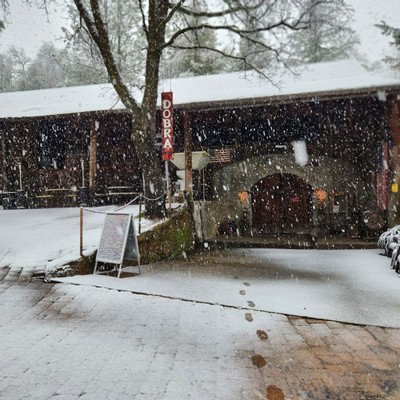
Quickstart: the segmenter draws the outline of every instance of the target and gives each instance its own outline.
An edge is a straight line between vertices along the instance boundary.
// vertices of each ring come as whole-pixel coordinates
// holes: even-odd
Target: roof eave
[[[281,104],[297,102],[324,101],[345,99],[351,97],[377,97],[377,92],[383,92],[387,95],[393,95],[400,94],[400,85],[394,86],[380,86],[365,88],[348,89],[305,93],[291,94],[277,96],[277,95],[261,97],[247,98],[242,98],[226,100],[213,101],[190,103],[175,104],[175,108],[184,111],[203,111],[232,108],[246,108],[256,106]]]

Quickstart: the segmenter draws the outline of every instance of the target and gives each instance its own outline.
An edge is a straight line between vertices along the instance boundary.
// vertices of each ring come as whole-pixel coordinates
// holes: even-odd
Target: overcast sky
[[[26,52],[30,57],[34,57],[42,42],[48,40],[52,40],[57,44],[57,38],[59,47],[63,44],[60,40],[61,34],[61,26],[66,23],[60,8],[51,7],[49,16],[47,17],[46,13],[24,5],[24,0],[10,0],[10,12],[9,23],[4,31],[0,36],[0,52],[6,50],[8,46],[12,45],[24,48]],[[383,36],[378,29],[374,27],[374,24],[384,20],[388,23],[400,28],[399,7],[400,0],[347,0],[354,7],[355,13],[355,23],[354,28],[360,36],[362,41],[360,50],[371,62],[380,60],[392,50],[388,44],[390,39]]]

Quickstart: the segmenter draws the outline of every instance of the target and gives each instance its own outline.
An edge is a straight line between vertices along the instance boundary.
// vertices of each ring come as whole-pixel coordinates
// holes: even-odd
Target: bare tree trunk
[[[140,163],[145,179],[146,215],[160,218],[165,216],[165,201],[166,193],[163,186],[163,174],[161,161],[155,164],[154,160],[159,160],[155,147],[155,142],[157,130],[157,103],[159,76],[159,70],[162,52],[162,48],[165,38],[165,24],[162,23],[166,17],[168,12],[169,3],[162,0],[150,0],[149,3],[148,33],[147,31],[148,47],[146,61],[145,78],[146,84],[140,111],[133,115],[133,138],[140,161]]]
[[[160,158],[156,152],[154,143],[155,135],[152,131],[151,126],[151,119],[149,120],[146,114],[141,113],[132,119],[132,137],[139,160],[140,165],[144,178],[144,188],[146,216],[153,218],[163,218],[165,215],[165,193],[163,186],[161,162],[154,162]]]
[[[110,79],[123,104],[132,112],[132,137],[142,172],[145,178],[144,193],[147,199],[146,206],[146,216],[153,218],[161,218],[165,216],[165,192],[163,186],[163,177],[160,158],[157,154],[155,147],[157,112],[157,103],[160,61],[165,39],[165,19],[168,14],[170,3],[163,0],[149,0],[148,15],[147,23],[144,22],[148,45],[146,56],[145,79],[146,84],[141,105],[139,105],[131,94],[121,75],[111,50],[110,43],[106,27],[102,18],[99,0],[91,0],[89,9],[82,0],[73,0],[80,15],[83,19],[92,38],[97,45],[101,54]]]

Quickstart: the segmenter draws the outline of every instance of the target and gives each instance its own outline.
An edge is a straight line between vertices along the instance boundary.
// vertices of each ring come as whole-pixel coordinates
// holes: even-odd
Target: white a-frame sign
[[[99,247],[97,252],[95,265],[94,274],[109,273],[117,270],[119,279],[121,272],[126,268],[122,268],[123,260],[136,260],[140,274],[140,258],[136,233],[132,215],[127,213],[107,213],[105,217],[105,221],[101,235]],[[116,264],[115,268],[111,270],[106,270],[102,271],[98,269],[98,263],[112,264]]]

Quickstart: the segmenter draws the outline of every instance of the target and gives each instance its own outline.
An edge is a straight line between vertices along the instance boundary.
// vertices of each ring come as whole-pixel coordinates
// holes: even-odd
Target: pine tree
[[[288,45],[288,50],[292,55],[292,62],[302,64],[337,60],[351,57],[354,51],[355,45],[359,42],[357,37],[351,27],[353,15],[353,10],[342,1],[321,3],[319,0],[309,0],[309,28],[302,31],[293,32],[289,37]]]
[[[5,92],[12,91],[13,77],[13,63],[11,58],[7,53],[5,54],[0,54],[0,92]]]
[[[216,31],[203,29],[198,31],[190,31],[179,37],[175,42],[165,53],[162,66],[162,77],[176,77],[202,75],[218,73],[224,70],[225,63],[222,56],[211,51],[219,46]],[[180,16],[186,23],[192,26],[198,26],[205,23],[205,18],[197,16]],[[187,2],[187,6],[200,11],[207,12],[207,3],[203,0],[192,0]]]
[[[260,32],[256,30],[257,21],[249,15],[243,22],[246,30],[254,30],[255,32],[240,38],[239,41],[238,51],[239,61],[235,63],[234,70],[247,70],[255,67],[260,70],[266,70],[273,61],[273,56],[269,49],[262,48],[258,45],[266,40],[266,32]]]
[[[381,24],[374,25],[379,28],[380,28],[385,36],[389,36],[393,38],[393,40],[390,44],[395,48],[396,56],[388,56],[383,60],[387,63],[394,69],[400,69],[400,28],[396,28],[388,25],[382,21]]]
[[[65,77],[59,64],[58,58],[61,51],[55,48],[54,44],[50,42],[44,42],[40,48],[34,60],[29,64],[23,77],[19,82],[19,88],[26,90],[41,89],[45,88],[60,87],[64,86],[65,81]]]

